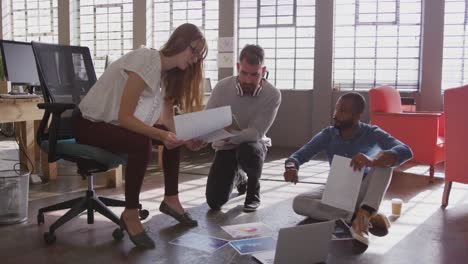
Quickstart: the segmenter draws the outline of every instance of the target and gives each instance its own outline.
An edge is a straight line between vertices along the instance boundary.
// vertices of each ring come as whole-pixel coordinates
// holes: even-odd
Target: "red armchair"
[[[467,112],[468,108],[467,104],[468,98],[468,85],[457,88],[449,89],[444,92],[444,110],[446,117],[445,136],[446,134],[446,152],[445,175],[445,185],[442,203],[443,208],[448,205],[450,191],[453,181],[463,183],[468,183],[468,163],[466,159],[466,152],[468,149],[468,131]]]
[[[403,112],[402,110],[400,94],[397,90],[389,86],[376,87],[369,91],[370,103],[370,113],[371,123],[378,126],[409,146],[413,151],[414,156],[412,160],[416,162],[430,165],[430,182],[433,182],[434,172],[434,165],[445,160],[444,114],[440,112]]]

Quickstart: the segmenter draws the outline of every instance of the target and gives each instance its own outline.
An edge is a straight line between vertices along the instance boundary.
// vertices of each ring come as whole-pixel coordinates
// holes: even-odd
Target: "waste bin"
[[[18,172],[11,170],[6,171],[0,171],[0,224],[13,224],[22,222],[27,220],[28,212],[28,203],[29,181],[30,172]]]

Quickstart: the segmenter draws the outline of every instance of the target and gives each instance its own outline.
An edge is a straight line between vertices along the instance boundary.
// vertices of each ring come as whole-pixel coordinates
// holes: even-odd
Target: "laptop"
[[[265,264],[268,263],[280,264],[289,263],[302,264],[321,263],[325,263],[327,259],[331,240],[335,225],[335,221],[328,221],[326,222],[316,223],[280,229],[276,247],[276,251],[269,251],[256,254],[252,256],[260,262]]]

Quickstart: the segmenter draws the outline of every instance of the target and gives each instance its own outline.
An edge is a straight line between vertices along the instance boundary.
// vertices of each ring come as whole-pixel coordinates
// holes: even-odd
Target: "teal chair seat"
[[[119,155],[105,150],[100,148],[88,145],[80,144],[76,143],[75,139],[68,139],[64,140],[57,140],[56,150],[58,155],[63,155],[71,157],[76,157],[83,158],[95,161],[109,168],[109,169],[117,167],[122,164],[126,164],[127,160],[127,155]],[[47,154],[49,151],[49,140],[45,140],[41,142],[41,147]]]

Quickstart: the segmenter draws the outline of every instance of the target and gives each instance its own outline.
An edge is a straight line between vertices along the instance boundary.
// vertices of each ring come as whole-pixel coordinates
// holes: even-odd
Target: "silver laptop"
[[[334,231],[335,221],[324,222],[304,225],[280,229],[276,247],[276,251],[272,251],[260,253],[253,255],[257,260],[263,263],[268,263],[281,264],[288,263],[301,264],[322,263],[326,262],[328,256],[330,243]]]

